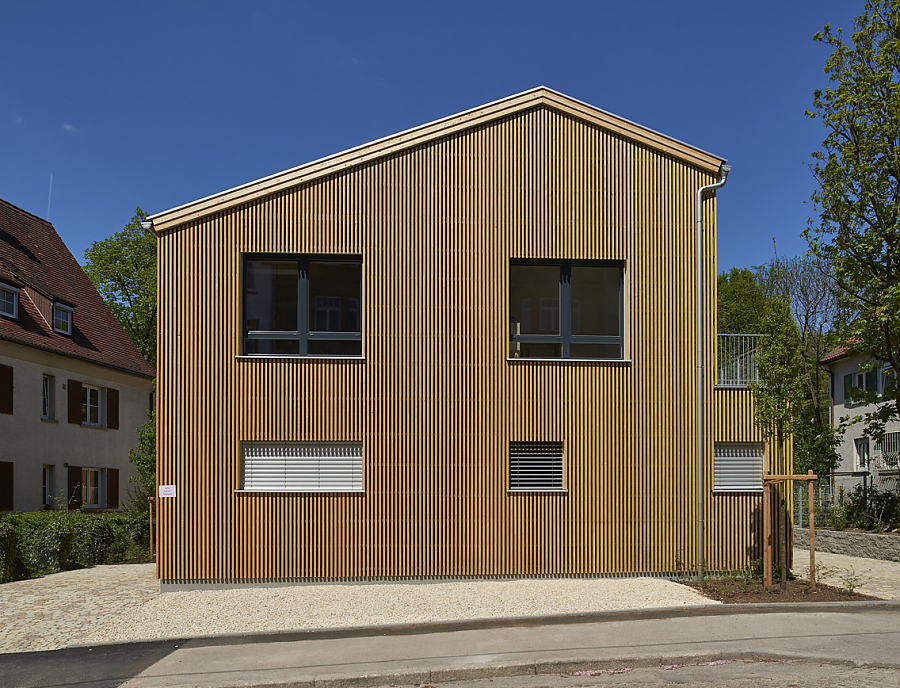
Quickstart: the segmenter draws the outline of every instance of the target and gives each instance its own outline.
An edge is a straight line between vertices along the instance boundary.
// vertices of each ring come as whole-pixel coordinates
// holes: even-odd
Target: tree
[[[856,18],[850,41],[845,41],[841,30],[833,31],[827,24],[814,40],[833,49],[824,69],[832,84],[823,91],[815,91],[813,110],[806,115],[821,122],[828,132],[819,151],[813,153],[812,169],[819,187],[812,197],[820,218],[810,221],[805,232],[812,254],[831,266],[839,297],[849,316],[842,339],[851,345],[851,354],[863,353],[896,371],[900,368],[900,204],[900,0],[867,0],[863,14]],[[892,384],[880,401],[870,394],[866,401],[877,404],[877,410],[866,417],[867,433],[877,439],[883,438],[885,422],[900,415],[900,385]]]
[[[744,334],[760,334],[760,323],[765,309],[766,295],[755,273],[748,269],[733,268],[728,272],[717,277],[717,324],[719,333]]]
[[[791,435],[801,416],[801,411],[807,399],[807,387],[800,355],[802,344],[797,327],[786,304],[779,300],[768,299],[760,325],[767,337],[761,338],[757,351],[757,361],[761,383],[752,386],[754,396],[756,419],[757,424],[764,433],[775,440],[779,449],[784,451],[786,439]]]
[[[156,241],[154,235],[141,227],[141,223],[147,216],[140,208],[136,208],[135,214],[130,222],[119,232],[107,239],[94,242],[85,252],[85,272],[145,359],[155,367],[156,361],[156,324],[157,302],[156,267]]]
[[[834,323],[841,319],[827,271],[816,259],[808,257],[777,258],[752,270],[734,269],[718,278],[719,332],[725,332],[769,335],[761,339],[757,353],[761,384],[755,390],[758,423],[770,437],[776,438],[782,451],[788,435],[792,437],[795,469],[803,472],[812,469],[817,475],[826,476],[839,460],[836,450],[839,434],[831,425],[827,376],[817,363],[835,344]]]
[[[147,411],[148,420],[137,429],[138,439],[138,445],[129,451],[129,460],[136,468],[138,475],[136,481],[133,477],[131,482],[137,483],[136,489],[129,490],[130,503],[129,508],[133,513],[143,514],[149,511],[147,498],[154,495],[156,490],[156,437],[155,410]]]
[[[141,227],[141,223],[147,216],[140,208],[136,208],[134,217],[122,230],[107,239],[94,242],[85,252],[85,272],[145,359],[155,367],[156,363],[156,322],[157,312],[156,241],[154,235]],[[138,475],[137,479],[131,478],[138,486],[128,492],[131,499],[129,509],[143,514],[148,509],[147,498],[155,493],[156,467],[155,411],[151,410],[145,423],[138,428],[138,446],[129,451],[129,461],[135,465]]]

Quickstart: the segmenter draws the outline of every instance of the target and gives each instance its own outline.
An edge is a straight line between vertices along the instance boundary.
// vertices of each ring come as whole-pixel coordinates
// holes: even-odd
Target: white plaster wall
[[[870,411],[875,407],[857,403],[848,405],[844,397],[844,375],[860,372],[860,368],[868,359],[864,356],[857,357],[841,359],[828,366],[834,375],[833,400],[833,424],[838,424],[842,418],[860,418]],[[855,440],[865,438],[864,422],[860,421],[849,425],[838,448],[841,460],[836,472],[835,480],[835,487],[842,487],[846,490],[862,482],[863,476],[877,472],[872,464],[866,472],[854,472],[855,458]],[[900,431],[900,421],[889,422],[886,428],[888,432]],[[870,440],[870,456],[875,457],[875,442]]]
[[[147,420],[146,413],[151,403],[152,380],[84,361],[0,340],[0,363],[14,367],[14,415],[0,414],[0,461],[11,461],[14,465],[14,506],[16,511],[33,511],[42,509],[42,465],[54,466],[55,493],[64,504],[68,464],[86,467],[119,469],[119,510],[127,504],[129,481],[137,473],[128,459],[128,451],[137,445],[136,429]],[[67,382],[69,378],[100,387],[111,387],[119,390],[119,430],[68,424]],[[42,378],[44,374],[54,376],[55,421],[42,420]],[[101,503],[105,503],[105,492],[101,497]]]

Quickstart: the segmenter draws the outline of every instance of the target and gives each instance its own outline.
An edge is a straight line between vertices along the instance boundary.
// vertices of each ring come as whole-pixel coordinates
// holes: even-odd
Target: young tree
[[[156,490],[156,445],[155,410],[148,410],[147,414],[148,420],[137,429],[138,439],[138,445],[129,451],[129,460],[135,467],[138,473],[137,479],[132,478],[132,482],[136,483],[136,487],[129,491],[130,502],[128,510],[138,514],[144,514],[149,511],[147,498],[154,495]]]
[[[157,301],[156,270],[156,241],[153,234],[143,229],[140,224],[147,216],[140,208],[136,208],[135,214],[130,222],[119,232],[107,239],[96,241],[85,251],[85,272],[145,359],[155,367],[156,359],[156,323]]]
[[[784,451],[786,442],[796,426],[807,398],[806,376],[803,370],[801,354],[802,344],[797,327],[786,304],[779,300],[771,299],[766,302],[766,307],[761,322],[761,328],[767,336],[761,339],[757,352],[757,360],[761,382],[753,387],[757,426],[767,435],[775,440],[780,451]]]
[[[820,121],[827,131],[821,150],[814,153],[812,169],[820,188],[811,196],[820,218],[816,221],[811,220],[805,232],[812,254],[831,266],[842,304],[847,308],[850,318],[842,339],[852,344],[852,353],[866,353],[879,363],[900,370],[900,174],[900,0],[867,0],[863,14],[856,18],[850,41],[826,25],[814,40],[833,49],[825,68],[833,85],[814,94],[814,109],[807,115]],[[900,385],[893,384],[881,400],[867,398],[879,408],[867,417],[867,433],[877,439],[883,437],[885,421],[900,416]]]

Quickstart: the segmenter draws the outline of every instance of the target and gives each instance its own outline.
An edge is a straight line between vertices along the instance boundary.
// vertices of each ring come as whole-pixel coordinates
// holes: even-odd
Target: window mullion
[[[309,313],[309,260],[304,260],[299,262],[298,273],[298,324],[297,329],[300,334],[299,341],[299,355],[308,355]]]
[[[570,353],[572,296],[571,293],[571,264],[561,264],[560,270],[559,319],[560,333],[562,348],[561,354],[562,358],[570,358]]]

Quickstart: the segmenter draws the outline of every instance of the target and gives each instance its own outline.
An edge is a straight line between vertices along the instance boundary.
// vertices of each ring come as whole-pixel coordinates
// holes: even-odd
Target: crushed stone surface
[[[130,608],[81,639],[77,644],[157,638],[175,638],[205,635],[462,620],[717,604],[686,587],[666,580],[651,578],[626,579],[529,579],[523,580],[301,585],[281,587],[169,592],[156,596],[140,606]]]

